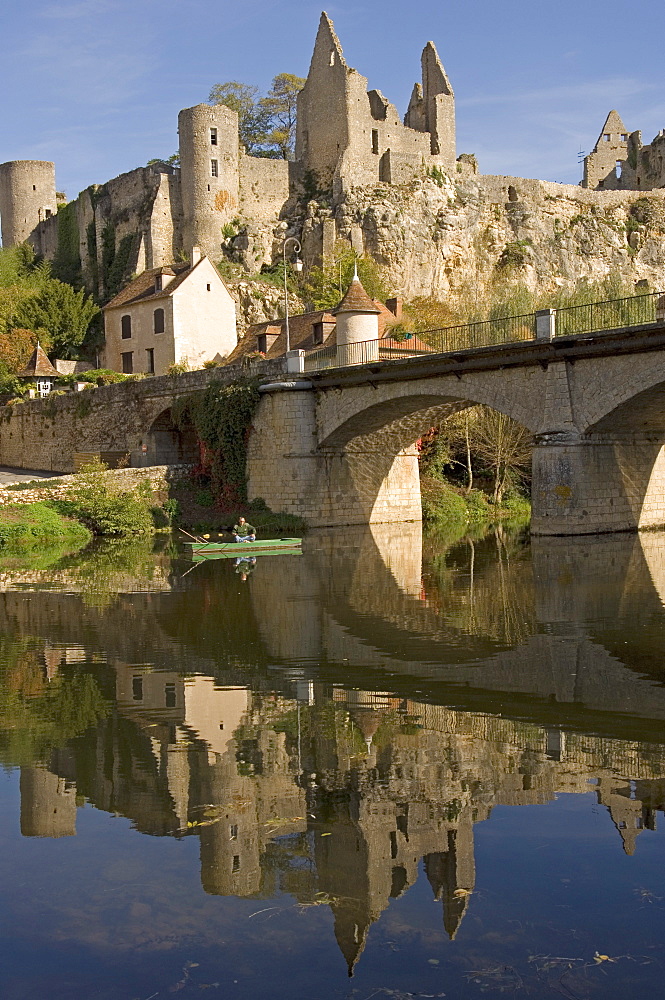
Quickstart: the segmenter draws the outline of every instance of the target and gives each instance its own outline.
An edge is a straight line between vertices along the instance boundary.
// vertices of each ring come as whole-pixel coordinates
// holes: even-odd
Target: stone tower
[[[30,160],[19,160],[0,164],[0,214],[2,222],[2,242],[4,247],[10,247],[28,241],[38,224],[57,212],[54,162]],[[40,250],[39,245],[34,248]]]
[[[239,146],[237,113],[224,105],[211,106],[203,104],[179,112],[180,171],[183,217],[183,245],[187,250],[196,245],[215,259],[219,256],[222,240],[222,227],[238,215],[239,197]]]
[[[425,47],[421,56],[422,84],[415,85],[404,121],[407,127],[430,133],[430,146],[432,155],[441,158],[450,169],[455,162],[456,144],[455,106],[453,90],[433,42],[429,41]]]

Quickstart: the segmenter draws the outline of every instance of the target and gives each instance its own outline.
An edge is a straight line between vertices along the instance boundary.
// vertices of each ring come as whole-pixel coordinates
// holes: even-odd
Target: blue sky
[[[54,159],[58,187],[72,197],[89,184],[99,183],[176,149],[177,110],[205,101],[213,83],[236,79],[267,89],[274,75],[284,71],[306,76],[321,9],[321,0],[216,0],[34,0],[29,4],[0,0],[0,34],[3,54],[0,63],[0,162],[12,159]],[[417,3],[336,0],[328,6],[347,60],[404,112],[413,84],[420,76],[419,56],[425,41],[434,40],[453,85],[457,101],[458,152],[476,152],[482,173],[499,173],[576,183],[581,175],[576,153],[592,148],[608,111],[616,106],[628,130],[641,128],[646,143],[665,125],[664,0],[643,0],[632,8],[624,2],[490,0],[421,0]]]

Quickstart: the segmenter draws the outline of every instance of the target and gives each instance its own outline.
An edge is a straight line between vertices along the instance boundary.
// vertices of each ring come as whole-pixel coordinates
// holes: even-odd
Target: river
[[[152,1000],[159,997],[294,1000],[513,997],[624,1000],[661,989],[665,951],[665,532],[546,540],[499,528],[455,543],[407,525],[310,533],[301,554],[191,564],[183,548],[168,540],[99,544],[85,555],[0,560],[0,870],[3,953],[0,982],[2,1000]]]

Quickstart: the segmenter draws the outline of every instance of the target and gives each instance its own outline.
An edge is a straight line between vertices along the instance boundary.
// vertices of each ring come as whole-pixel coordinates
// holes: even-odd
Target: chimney
[[[193,246],[191,252],[191,266],[194,267],[201,259],[201,250],[199,246]]]
[[[402,318],[403,299],[400,297],[394,297],[386,300],[386,306],[394,315],[399,322]]]

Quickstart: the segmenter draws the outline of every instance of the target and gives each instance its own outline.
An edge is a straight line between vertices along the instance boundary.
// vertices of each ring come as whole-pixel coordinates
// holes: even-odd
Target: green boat
[[[260,555],[280,555],[284,554],[301,555],[302,538],[281,538],[279,539],[263,539],[252,542],[227,543],[221,542],[191,542],[185,543],[191,550],[192,560],[197,561],[208,559],[241,558],[250,558]]]

